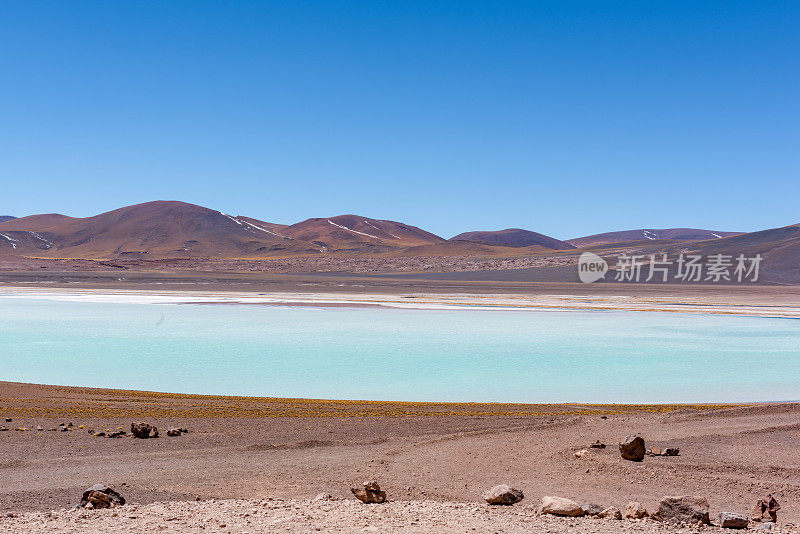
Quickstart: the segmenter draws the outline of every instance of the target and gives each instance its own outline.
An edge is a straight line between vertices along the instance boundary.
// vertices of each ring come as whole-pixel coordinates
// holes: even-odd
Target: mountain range
[[[475,231],[462,233],[450,239],[450,241],[471,241],[475,242],[516,247],[540,246],[547,249],[556,250],[565,250],[577,248],[574,245],[539,233],[527,230],[514,228],[496,231]]]
[[[643,229],[604,233],[562,241],[530,230],[518,229],[464,232],[448,240],[410,224],[355,215],[342,215],[309,219],[293,224],[279,224],[241,215],[231,215],[205,207],[176,201],[154,201],[122,208],[90,217],[78,218],[57,214],[41,214],[15,218],[4,215],[0,221],[0,256],[107,260],[123,258],[163,259],[168,258],[253,259],[325,254],[425,256],[447,255],[484,256],[498,255],[515,256],[539,253],[574,254],[575,248],[610,249],[633,245],[668,251],[687,250],[768,253],[777,261],[792,267],[800,255],[800,226],[796,225],[783,228],[747,233],[680,228],[670,229]]]
[[[350,215],[311,219],[292,225],[282,225],[244,216],[234,216],[204,207],[177,201],[154,201],[122,208],[87,218],[75,218],[57,214],[32,215],[0,222],[0,250],[21,255],[57,258],[107,259],[125,257],[166,258],[257,258],[342,251],[362,253],[381,253],[415,246],[445,242],[442,238],[413,226],[397,222]]]
[[[708,230],[685,228],[674,228],[670,229],[642,229],[602,233],[584,237],[567,240],[568,243],[578,247],[582,247],[626,242],[670,240],[681,241],[698,241],[718,239],[739,234],[740,232],[714,231]]]

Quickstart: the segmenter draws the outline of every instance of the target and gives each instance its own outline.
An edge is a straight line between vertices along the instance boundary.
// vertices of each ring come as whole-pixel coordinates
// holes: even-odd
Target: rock
[[[780,505],[770,493],[765,498],[757,501],[751,514],[750,520],[757,522],[763,521],[772,522],[777,522],[777,511],[781,509]]]
[[[12,418],[5,418],[5,422],[8,423],[12,422]]]
[[[0,426],[0,431],[9,431],[9,429],[8,428],[4,426]]]
[[[98,431],[93,434],[93,437],[105,437],[106,435],[107,434],[103,431]]]
[[[765,523],[758,528],[759,531],[763,531],[770,532],[772,529],[773,524],[771,523]]]
[[[180,436],[181,434],[181,429],[172,427],[167,430],[166,435],[172,437]]]
[[[97,491],[91,491],[87,497],[87,499],[90,503],[94,504],[96,508],[100,508],[109,507],[111,503],[111,497],[103,492]]]
[[[106,508],[113,507],[125,504],[125,499],[116,491],[104,484],[97,484],[85,490],[81,499],[80,506],[86,508]]]
[[[746,529],[749,524],[749,520],[745,515],[728,512],[721,512],[719,515],[719,523],[721,527],[735,529]]]
[[[597,517],[601,518],[610,519],[621,520],[623,517],[621,512],[617,507],[611,506],[598,513]]]
[[[131,424],[131,432],[134,437],[141,439],[158,438],[158,429],[155,427],[145,423],[141,422],[135,422]]]
[[[65,432],[70,431],[70,428],[66,426],[61,426],[60,430],[61,432]]]
[[[638,436],[628,436],[624,441],[619,444],[619,449],[621,457],[626,460],[639,462],[643,460],[645,455],[645,443],[643,437],[636,435]]]
[[[482,494],[482,498],[488,503],[492,505],[512,505],[524,499],[524,495],[522,491],[514,488],[507,484],[502,484],[493,487],[487,490]]]
[[[597,448],[602,449],[606,448],[606,445],[598,440],[589,446],[591,447],[589,448]]]
[[[652,449],[647,450],[647,456],[678,456],[680,452],[680,449],[676,447],[662,449],[657,447],[653,447]]]
[[[118,430],[107,434],[107,438],[117,438],[122,437],[126,435],[126,432],[122,430]]]
[[[578,451],[577,450],[574,454],[575,459],[576,458],[580,458],[589,453],[588,449],[583,449]]]
[[[374,481],[368,481],[363,483],[363,488],[351,488],[351,491],[356,498],[362,502],[369,504],[374,503],[384,503],[386,500],[386,493],[380,489],[379,485]]]
[[[566,498],[554,496],[546,496],[542,498],[539,510],[539,514],[549,514],[561,516],[579,517],[585,515],[585,512],[581,506],[576,502]]]
[[[607,508],[598,504],[588,503],[582,503],[580,506],[584,511],[586,515],[593,516],[597,516]]]
[[[641,503],[637,502],[629,502],[626,506],[624,516],[627,519],[640,519],[647,516],[648,512]]]
[[[36,430],[39,431],[44,431],[44,428],[40,426],[37,426]]]
[[[703,524],[710,524],[709,513],[709,505],[705,498],[698,496],[673,496],[669,497],[663,497],[656,510],[651,516],[654,520],[665,522],[692,524],[702,523]]]
[[[336,499],[329,493],[319,493],[319,494],[315,496],[314,501],[332,501]]]

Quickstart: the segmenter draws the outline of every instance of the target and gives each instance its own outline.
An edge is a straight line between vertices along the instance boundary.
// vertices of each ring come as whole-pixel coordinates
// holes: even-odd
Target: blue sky
[[[405,221],[447,237],[462,231],[522,227],[563,238],[619,229],[682,226],[748,231],[800,222],[800,31],[799,2],[567,2],[380,2],[298,2],[105,2],[4,2],[0,9],[0,214],[59,212],[81,217],[152,199],[176,199],[276,222],[348,213]]]

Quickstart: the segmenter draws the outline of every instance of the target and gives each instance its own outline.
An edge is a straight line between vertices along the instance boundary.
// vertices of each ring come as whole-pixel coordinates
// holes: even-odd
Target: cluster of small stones
[[[631,525],[647,526],[643,521],[652,521],[652,526],[663,525],[671,532],[683,532],[687,528],[686,532],[698,532],[697,528],[711,524],[708,504],[705,498],[694,496],[663,497],[653,513],[649,513],[640,502],[629,502],[623,511],[613,506],[602,506],[591,503],[582,503],[560,496],[543,496],[538,507],[521,507],[519,517],[531,515],[545,521],[549,518],[572,520],[585,517],[620,521],[627,518]],[[430,510],[433,522],[443,509],[453,511],[454,507],[473,518],[481,520],[484,527],[503,516],[482,517],[480,507],[466,503],[431,503],[425,502],[389,503],[386,494],[375,481],[368,481],[350,490],[358,501],[370,505],[413,507],[413,526],[421,519],[420,507],[440,507]],[[84,490],[80,503],[74,507],[98,514],[97,510],[120,507],[126,503],[125,498],[107,484],[96,484]],[[524,499],[523,492],[507,484],[501,484],[485,491],[482,496],[490,506],[484,509],[508,508]],[[328,493],[321,493],[308,504],[270,499],[259,504],[277,509],[289,506],[294,510],[308,510],[309,505],[316,506],[345,501]],[[722,511],[719,515],[719,527],[745,530],[751,522],[746,515]],[[765,519],[764,512],[781,508],[771,495],[755,504],[760,515],[756,520],[775,521],[774,512]],[[50,520],[65,516],[63,511],[44,514],[29,514],[28,520],[45,524]],[[136,520],[139,516],[138,507],[127,505],[124,512],[111,514],[121,520]],[[210,519],[220,514],[209,514],[207,510],[203,514],[213,522],[205,526],[223,529],[229,526],[223,521]],[[164,512],[164,508],[181,507],[180,503],[156,503],[154,513]],[[242,507],[255,506],[255,501],[219,501]],[[192,521],[191,514],[181,518],[173,512],[166,521]],[[398,516],[392,520],[393,532],[405,526]],[[245,517],[258,515],[258,509],[235,515]],[[587,525],[589,532],[606,532],[605,528],[598,529]],[[771,531],[770,522],[758,530]],[[16,518],[17,514],[9,513],[5,517]],[[565,525],[571,527],[579,526],[581,522]],[[585,532],[581,529],[568,529],[572,532]],[[218,501],[211,499],[208,503],[215,505]],[[382,531],[371,526],[373,532]],[[154,530],[164,530],[163,526]]]
[[[659,522],[680,525],[711,525],[709,506],[705,498],[697,496],[667,496],[662,498],[655,512],[649,513],[641,503],[632,500],[625,507],[624,512],[615,506],[604,506],[593,503],[579,503],[571,499],[557,496],[543,496],[537,511],[538,515],[551,515],[565,517],[592,517],[611,520],[642,520],[648,518]],[[522,491],[504,483],[487,490],[483,495],[484,500],[491,505],[512,505],[524,499]],[[755,521],[776,521],[775,515],[748,518],[746,515],[730,512],[720,512],[718,525],[724,528],[743,529],[748,527],[751,519]],[[756,506],[761,510],[763,501],[759,500]]]
[[[75,425],[71,422],[68,423],[62,423],[57,427],[47,429],[47,431],[54,432],[71,432],[76,430],[85,430],[90,435],[94,437],[116,438],[129,437],[143,439],[151,439],[159,437],[158,428],[147,423],[137,422],[131,423],[130,433],[126,432],[121,426],[114,430],[107,428],[96,429],[91,426]],[[167,430],[166,435],[172,437],[177,437],[190,431],[188,429],[179,427],[171,427]],[[26,427],[19,427],[14,429],[15,431],[24,432],[31,430]],[[10,429],[5,426],[0,426],[0,431],[9,431]],[[40,432],[46,430],[41,426],[37,426],[35,430]],[[12,418],[7,418],[4,420],[8,423],[12,422]]]
[[[580,503],[567,498],[556,496],[544,496],[538,509],[539,516],[547,514],[565,517],[579,517],[588,516],[606,519],[620,520],[624,519],[637,520],[648,518],[658,522],[688,525],[711,525],[709,506],[705,498],[697,496],[671,496],[663,497],[655,511],[651,515],[640,502],[632,501],[625,506],[624,512],[614,506],[607,507],[592,503]],[[758,500],[750,517],[743,514],[725,511],[720,513],[718,523],[722,528],[743,529],[748,527],[751,521],[758,522],[773,523],[777,521],[777,512],[781,507],[770,494],[766,498]],[[676,447],[646,449],[644,438],[639,435],[632,435],[625,438],[619,445],[619,452],[622,459],[634,462],[642,462],[646,456],[679,456],[680,450]],[[524,499],[522,491],[507,484],[502,484],[487,490],[482,497],[489,505],[512,505]],[[598,439],[587,448],[579,450],[574,453],[575,458],[581,458],[589,454],[589,449],[603,449],[607,446]]]
[[[648,517],[655,521],[680,525],[711,525],[709,506],[705,498],[697,496],[671,496],[663,497],[655,511],[651,515],[641,503],[632,500],[625,507],[624,512],[613,506],[603,506],[592,503],[581,503],[567,498],[556,496],[543,496],[537,511],[538,516],[549,515],[568,517],[582,517],[586,516],[612,520],[642,520]],[[508,484],[501,484],[488,489],[482,494],[482,498],[490,505],[501,506],[511,506],[525,499],[523,491]],[[386,494],[375,481],[367,481],[359,488],[350,488],[353,495],[360,501],[367,504],[375,504],[388,502]],[[749,527],[749,520],[747,516],[731,512],[721,512],[719,516],[719,525],[724,528],[741,529]],[[767,499],[759,500],[756,506],[762,511],[780,508],[770,495]],[[324,493],[319,495],[313,500],[317,501],[334,500],[330,494]],[[767,521],[776,521],[776,516],[772,513]],[[753,517],[757,522],[763,519]]]

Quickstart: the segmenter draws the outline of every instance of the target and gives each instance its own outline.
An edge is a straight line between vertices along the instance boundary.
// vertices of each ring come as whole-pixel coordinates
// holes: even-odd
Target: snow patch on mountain
[[[380,239],[379,237],[366,233],[354,230],[338,224],[330,220],[328,220],[329,223],[334,226],[351,232],[357,234],[366,236],[372,238],[376,239]]]

